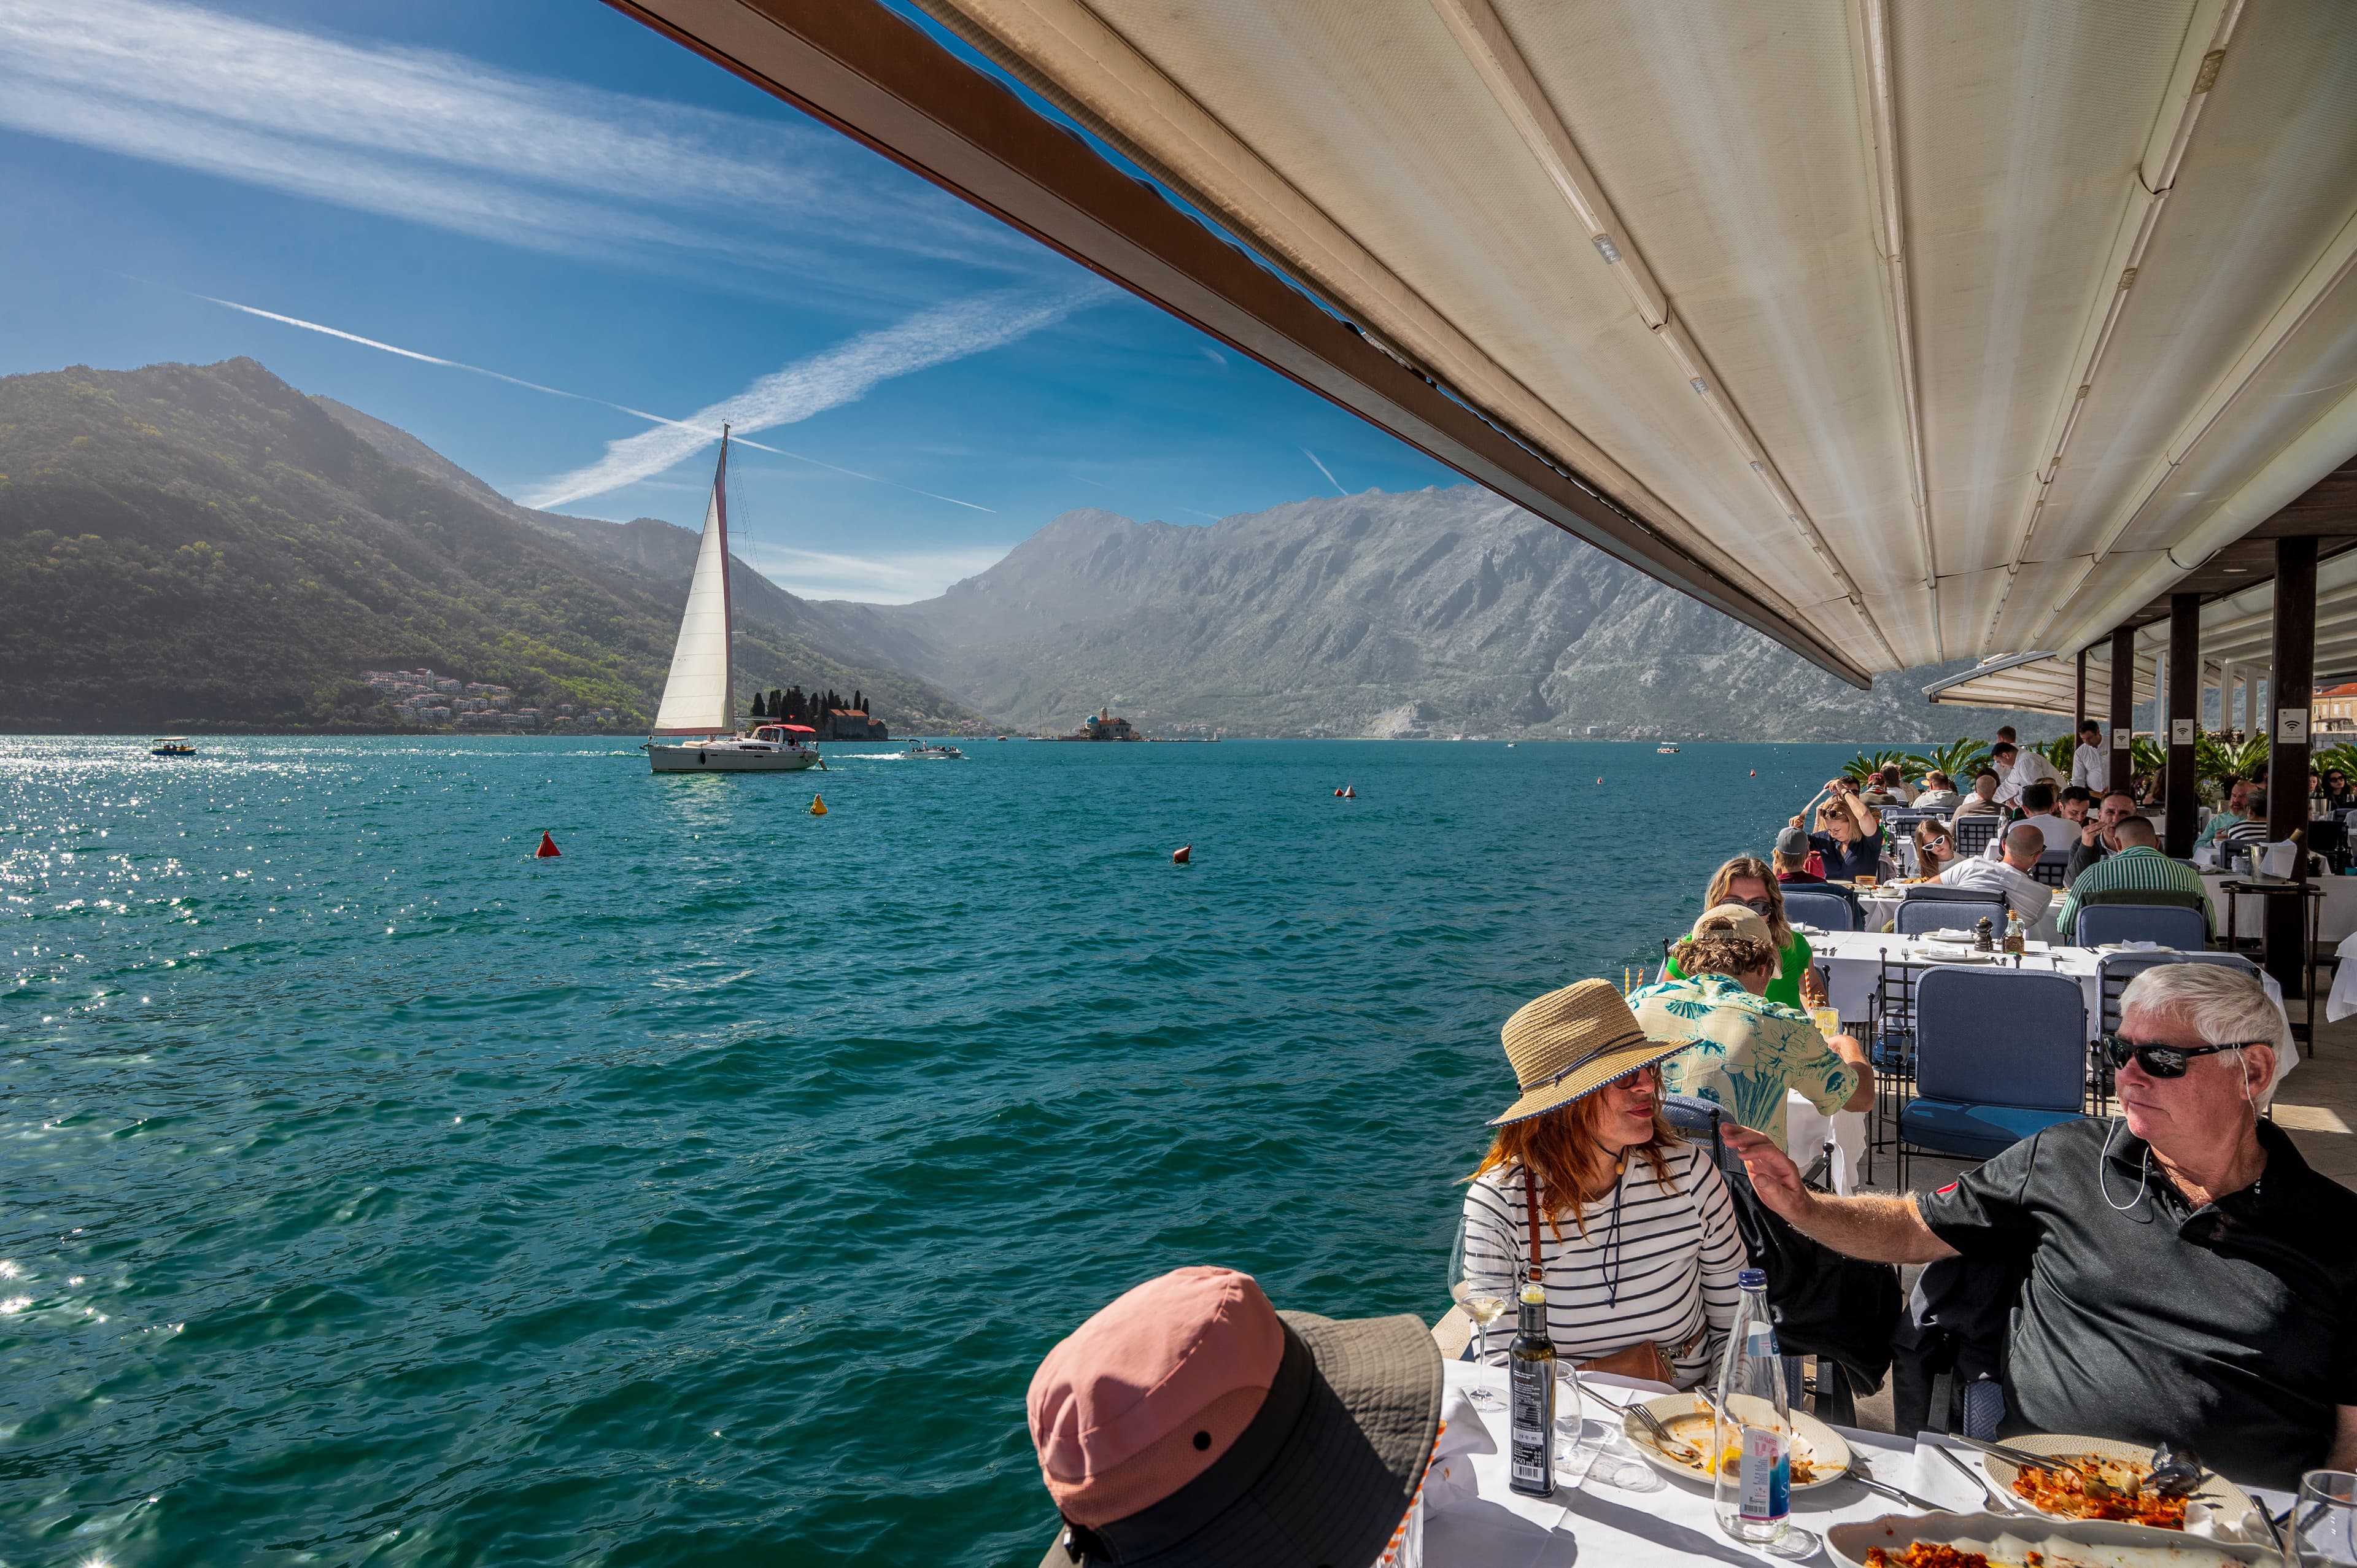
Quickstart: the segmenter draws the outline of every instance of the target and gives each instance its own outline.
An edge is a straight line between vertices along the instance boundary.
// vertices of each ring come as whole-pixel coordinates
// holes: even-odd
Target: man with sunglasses
[[[1805,1233],[1850,1257],[1908,1263],[1964,1254],[2010,1263],[2028,1276],[2009,1320],[2004,1434],[2040,1431],[2188,1444],[2219,1473],[2247,1483],[2292,1487],[2306,1468],[2357,1468],[2357,1194],[2310,1170],[2286,1134],[2257,1114],[2271,1094],[2288,1027],[2255,978],[2222,965],[2161,965],[2136,976],[2122,996],[2122,1028],[2105,1042],[2122,1114],[2115,1120],[2069,1117],[2028,1136],[1932,1194],[1841,1198],[1813,1192],[1770,1139],[1739,1128],[1727,1131],[1761,1200]]]

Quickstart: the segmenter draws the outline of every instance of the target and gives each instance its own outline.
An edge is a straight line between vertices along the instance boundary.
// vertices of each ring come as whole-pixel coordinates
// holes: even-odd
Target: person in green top
[[[1814,1004],[1803,1002],[1803,987],[1814,993],[1813,953],[1805,937],[1789,924],[1779,883],[1770,866],[1757,857],[1746,855],[1728,860],[1712,875],[1702,906],[1706,910],[1731,903],[1747,906],[1766,921],[1781,959],[1776,975],[1768,982],[1766,999],[1796,1008]],[[1664,979],[1686,979],[1673,956],[1664,965]]]
[[[2222,809],[2213,813],[2203,825],[2194,843],[2194,848],[2206,847],[2218,840],[2227,830],[2251,820],[2247,800],[2251,786],[2246,780],[2235,779],[2230,784],[2226,800]]]

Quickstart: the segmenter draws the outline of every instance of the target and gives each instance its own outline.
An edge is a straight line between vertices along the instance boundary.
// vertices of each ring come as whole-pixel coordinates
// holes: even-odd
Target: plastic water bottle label
[[[1742,1433],[1739,1464],[1739,1516],[1747,1522],[1771,1523],[1789,1515],[1790,1468],[1786,1447],[1776,1433],[1766,1428],[1746,1427]]]

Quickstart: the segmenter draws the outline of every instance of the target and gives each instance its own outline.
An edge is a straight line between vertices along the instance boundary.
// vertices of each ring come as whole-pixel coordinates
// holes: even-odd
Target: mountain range
[[[991,568],[916,605],[804,600],[732,560],[739,671],[748,684],[860,689],[895,733],[1066,728],[1111,704],[1149,733],[1405,737],[1457,736],[1916,742],[2018,721],[2032,735],[2061,728],[2050,717],[1928,707],[1920,687],[1944,670],[1906,671],[1863,693],[1485,491],[1463,486],[1298,501],[1207,526],[1179,526],[1085,509],[1058,516]],[[509,684],[532,700],[615,706],[632,725],[652,714],[697,546],[695,531],[651,518],[619,523],[525,509],[397,427],[327,397],[307,397],[249,359],[0,378],[0,728],[383,727],[391,717],[355,675],[368,666],[426,663],[445,673]]]

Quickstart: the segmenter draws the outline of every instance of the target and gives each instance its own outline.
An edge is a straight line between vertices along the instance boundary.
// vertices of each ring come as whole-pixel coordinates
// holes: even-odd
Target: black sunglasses
[[[2190,1058],[2240,1049],[2246,1045],[2270,1042],[2239,1042],[2188,1047],[2140,1043],[2116,1034],[2104,1035],[2099,1042],[2105,1058],[2115,1069],[2125,1068],[2132,1058],[2146,1074],[2156,1079],[2177,1079],[2185,1076]]]

